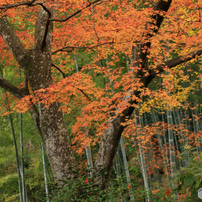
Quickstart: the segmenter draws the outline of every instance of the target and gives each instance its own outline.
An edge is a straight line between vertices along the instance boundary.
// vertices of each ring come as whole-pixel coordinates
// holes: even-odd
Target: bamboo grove
[[[202,91],[201,78],[202,31],[201,14],[202,3],[198,0],[97,0],[40,1],[1,0],[0,5],[0,68],[1,72],[0,81],[1,92],[0,107],[2,121],[0,134],[2,159],[0,162],[3,175],[0,184],[0,189],[5,196],[4,186],[10,175],[17,172],[19,193],[14,196],[22,201],[35,200],[31,194],[28,176],[37,179],[36,175],[31,174],[31,169],[30,165],[25,166],[24,156],[32,153],[29,162],[33,164],[40,161],[43,168],[43,175],[38,178],[43,178],[45,183],[44,194],[47,201],[56,199],[58,191],[55,195],[53,181],[61,187],[69,183],[73,193],[64,190],[65,196],[57,200],[121,200],[147,201],[168,200],[185,200],[190,197],[196,197],[196,192],[202,185],[201,167],[196,165],[201,161],[202,126],[201,95]],[[5,156],[11,147],[15,148],[16,165],[6,171]],[[121,180],[118,187],[113,185],[115,179]],[[12,139],[15,146],[6,146]],[[77,181],[81,182],[74,188],[72,183]],[[11,131],[7,129],[7,124],[11,125]],[[113,190],[118,190],[117,194],[113,195]],[[34,147],[39,155],[34,154]],[[191,167],[196,169],[190,171]]]

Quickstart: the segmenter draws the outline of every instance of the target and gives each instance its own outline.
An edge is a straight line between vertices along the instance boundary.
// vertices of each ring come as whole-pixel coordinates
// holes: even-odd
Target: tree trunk
[[[125,99],[129,106],[120,114],[118,108],[116,113],[117,115],[108,122],[109,127],[102,136],[97,158],[95,164],[96,169],[98,173],[96,173],[97,177],[95,183],[100,185],[103,189],[106,187],[109,180],[110,174],[114,161],[115,156],[117,151],[121,136],[122,132],[123,132],[124,128],[122,124],[125,122],[126,118],[129,118],[133,112],[134,108],[131,105],[138,102],[132,99],[133,95],[139,98],[140,93],[136,90],[129,92]],[[134,46],[132,50],[131,67],[137,67],[141,68],[136,72],[134,72],[134,77],[133,82],[136,82],[136,78],[140,80],[137,82],[142,82],[143,87],[147,87],[156,74],[151,75],[147,77],[145,77],[143,69],[147,69],[147,52],[144,54],[142,50],[146,48],[149,49],[152,43],[148,42],[144,44],[138,44]],[[151,16],[155,21],[156,28],[154,28],[153,32],[145,36],[149,40],[156,33],[157,33],[159,29],[164,18],[163,15],[158,14]],[[172,0],[164,1],[165,0],[160,0],[156,5],[154,9],[163,11],[167,12],[171,4]],[[102,170],[104,175],[99,175],[100,170]]]
[[[21,43],[19,39],[15,34],[10,24],[5,16],[0,19],[0,33],[6,43],[13,54],[15,58],[21,67],[24,71],[26,79],[29,81],[29,86],[33,92],[42,88],[47,88],[52,84],[51,69],[52,40],[52,23],[48,23],[48,13],[44,10],[42,8],[37,19],[35,33],[35,45],[33,49],[29,50],[25,50]],[[68,177],[73,177],[73,173],[72,170],[75,170],[77,166],[71,147],[70,140],[69,140],[62,112],[59,111],[60,105],[56,102],[47,107],[41,103],[38,104],[38,109],[34,106],[29,110],[37,126],[43,141],[44,146],[56,181],[64,180]],[[24,96],[24,92],[1,79],[1,82],[4,82],[1,86],[5,88],[9,91],[15,95],[20,98]],[[4,84],[6,86],[2,86]],[[26,92],[27,94],[28,88]]]

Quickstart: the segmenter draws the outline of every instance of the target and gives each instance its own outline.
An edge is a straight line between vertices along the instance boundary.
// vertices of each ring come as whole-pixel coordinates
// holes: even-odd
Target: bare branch
[[[62,73],[64,79],[65,77],[66,79],[66,76],[64,72],[57,66],[55,64],[51,63],[52,66],[56,68],[56,69]]]
[[[63,22],[64,22],[70,19],[78,14],[87,8],[91,6],[97,4],[95,5],[100,4],[98,3],[102,1],[100,0],[96,0],[92,2],[88,2],[88,3],[84,8],[80,9],[66,18],[64,19],[50,19],[50,21]]]
[[[66,46],[57,50],[53,51],[52,54],[55,54],[59,52],[72,52],[76,49],[92,49],[100,46],[113,44],[114,42],[113,40],[112,42],[108,42],[100,44],[99,44],[92,46],[87,47],[89,46]]]
[[[47,12],[49,17],[48,18],[50,19],[52,15],[51,11],[42,3],[37,3],[33,5],[39,5]]]
[[[149,74],[150,74],[145,80],[145,82],[143,81],[145,85],[145,86],[149,86],[148,85],[156,75],[162,73],[165,69],[166,67],[172,69],[170,68],[176,67],[176,66],[189,61],[201,55],[202,55],[202,48],[201,50],[197,50],[190,53],[184,56],[181,56],[175,59],[170,60],[165,62],[165,63],[158,65],[156,69],[149,70]],[[141,79],[144,80],[144,79],[145,78]]]
[[[92,102],[91,98],[81,89],[76,87],[76,89],[78,89],[90,102]]]
[[[16,3],[8,5],[4,5],[0,7],[0,10],[9,9],[15,8],[21,6],[32,6],[36,0],[31,0],[33,1],[26,1],[18,3]]]
[[[167,61],[166,63],[165,61],[165,65],[161,65],[156,68],[160,71],[159,72],[160,74],[163,70],[164,72],[164,67],[172,68],[176,66],[185,62],[187,62],[197,57],[198,56],[202,55],[202,49],[200,50],[194,51],[184,56],[181,56],[175,59]]]
[[[6,90],[7,91],[14,95],[16,97],[20,99],[25,96],[22,90],[16,87],[4,79],[5,78],[0,77],[0,86]]]
[[[25,92],[23,89],[20,89],[16,87],[4,79],[5,78],[0,77],[0,87],[4,88],[4,89],[12,94],[16,97],[20,99],[27,95],[28,95],[26,90],[25,88]],[[30,101],[32,104],[32,105],[29,109],[29,111],[39,131],[40,135],[42,134],[41,131],[41,130],[39,122],[39,113],[35,105],[33,104],[31,98]]]
[[[48,15],[48,17],[45,28],[44,36],[42,42],[41,50],[43,51],[46,45],[46,39],[48,35],[49,29],[53,29],[51,27],[52,24],[49,19],[51,19],[52,15],[51,11],[42,3],[37,3],[36,6],[38,4],[39,5],[45,10]]]
[[[88,100],[92,102],[91,98],[81,89],[76,87],[75,88],[81,92]],[[62,73],[64,79],[65,77],[66,79],[66,76],[64,72],[57,66],[55,64],[51,63],[52,66],[56,68],[56,69]]]

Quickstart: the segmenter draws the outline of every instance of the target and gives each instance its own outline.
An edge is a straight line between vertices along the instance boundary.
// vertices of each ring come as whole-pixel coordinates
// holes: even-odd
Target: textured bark
[[[116,154],[119,144],[121,136],[122,133],[124,128],[122,124],[123,123],[125,122],[126,118],[127,117],[131,115],[134,109],[133,107],[128,108],[122,112],[122,115],[118,115],[116,118],[112,118],[108,123],[109,124],[109,128],[105,131],[101,138],[101,141],[97,157],[95,164],[96,168],[96,172],[95,170],[97,176],[95,180],[95,184],[99,185],[104,189],[107,185],[108,181],[110,177],[110,172],[113,167],[114,162]],[[100,176],[100,172],[104,174]]]
[[[0,34],[4,40],[11,52],[15,58],[16,60],[20,65],[21,67],[21,61],[24,55],[26,50],[24,48],[19,39],[16,35],[6,17],[7,16],[2,16],[4,17],[0,18]]]
[[[33,49],[29,50],[25,50],[19,39],[16,35],[5,16],[0,19],[0,33],[16,60],[18,62],[25,73],[26,79],[28,79],[30,87],[34,91],[44,88],[48,87],[52,84],[51,69],[52,40],[52,23],[48,22],[48,17],[50,17],[42,8],[37,19],[35,33],[35,44]],[[38,109],[34,106],[29,110],[31,115],[35,122],[43,141],[50,164],[56,181],[64,180],[68,177],[73,177],[72,170],[76,170],[76,163],[71,147],[66,128],[64,121],[63,115],[59,108],[60,107],[58,103],[52,103],[48,108],[39,102]],[[21,98],[26,95],[23,91],[14,86],[2,78],[0,78],[0,86],[16,96],[16,97]]]
[[[47,109],[43,104],[39,103],[38,105],[39,115],[39,127],[41,131],[42,137],[48,158],[54,175],[57,180],[63,180],[67,177],[62,177],[65,175],[71,178],[73,174],[70,172],[70,168],[74,169],[76,168],[76,164],[71,147],[63,117],[62,113],[59,109],[59,104],[55,103],[51,104]],[[42,52],[34,49],[29,52],[26,56],[25,65],[26,66],[25,73],[29,81],[30,86],[32,87],[33,91],[43,88],[49,87],[52,83],[51,73],[50,69],[51,65],[51,54],[46,52]]]

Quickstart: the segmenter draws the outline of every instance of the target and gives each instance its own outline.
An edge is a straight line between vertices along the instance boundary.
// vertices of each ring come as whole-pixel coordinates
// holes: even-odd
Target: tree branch
[[[25,86],[25,91],[24,89],[20,89],[16,87],[4,79],[5,78],[0,77],[0,87],[4,88],[4,89],[12,94],[16,97],[20,99],[27,95],[28,95],[28,89],[26,89],[27,87]],[[42,134],[40,126],[39,113],[35,105],[33,104],[29,109],[29,111],[37,127],[40,134],[41,136]],[[32,102],[31,99],[30,102]]]
[[[144,74],[143,69],[147,69],[147,57],[149,53],[147,50],[150,49],[151,45],[151,39],[158,31],[159,30],[162,23],[163,22],[165,13],[167,12],[172,2],[172,0],[159,0],[154,7],[154,13],[151,17],[152,20],[153,18],[153,22],[148,22],[148,24],[154,25],[152,26],[155,27],[151,29],[149,33],[143,35],[147,42],[142,44],[138,44],[132,48],[131,66],[136,67],[141,67],[135,76],[135,77],[144,76]],[[147,23],[146,25],[145,29],[147,29]],[[142,51],[144,50],[145,52]],[[146,48],[146,52],[145,50]]]
[[[160,72],[164,71],[164,69],[165,67],[172,68],[176,66],[185,62],[187,62],[197,57],[198,56],[202,55],[202,48],[201,50],[197,50],[190,53],[184,56],[181,56],[175,59],[170,60],[161,65],[157,66],[158,71],[160,71],[157,73],[162,73]]]
[[[49,19],[51,18],[51,14],[50,10],[46,8],[43,4],[38,4],[42,7],[37,18],[35,30],[35,49],[39,50],[43,52],[45,50],[49,52],[51,51],[52,47],[52,30],[53,26]]]
[[[59,71],[60,71],[61,74],[62,72],[63,78],[66,78],[66,76],[64,72],[57,66],[55,64],[51,63],[51,65],[57,69]]]
[[[6,16],[2,16],[4,17],[0,18],[0,34],[4,40],[8,47],[18,63],[22,66],[22,60],[26,52],[25,49],[22,44],[20,40],[15,33],[8,20]]]
[[[0,7],[0,10],[9,9],[15,8],[21,6],[27,6],[25,5],[30,6],[32,6],[36,0],[31,0],[33,1],[27,1],[26,3],[26,1],[18,3],[16,3],[8,5],[4,5]]]
[[[107,175],[103,177],[103,176],[96,178],[96,179],[95,183],[101,185],[104,189],[109,178],[109,171],[112,169],[113,165],[114,158],[117,151],[122,132],[123,132],[124,128],[123,124],[126,120],[126,118],[130,117],[134,110],[133,104],[137,104],[139,102],[137,101],[132,99],[132,95],[136,95],[134,96],[139,97],[141,92],[136,90],[126,96],[125,99],[129,105],[126,109],[122,111],[122,114],[118,113],[119,109],[117,109],[117,116],[114,116],[116,117],[110,119],[108,123],[109,124],[109,128],[108,129],[104,131],[104,133],[101,137],[101,143],[99,149],[98,155],[95,164],[98,170],[100,165],[100,169],[107,169],[103,171],[106,171]],[[191,60],[192,59],[197,57],[198,56],[202,55],[202,50],[197,50],[199,51],[194,51],[184,56],[179,57],[175,59],[171,60],[168,61],[163,64],[157,66],[157,72],[156,74],[154,70],[152,70],[144,83],[144,87],[147,87],[150,82],[155,78],[155,76],[163,71],[165,67],[172,68],[178,65]],[[110,145],[110,147],[108,146],[106,145]]]
[[[48,14],[48,18],[46,24],[43,38],[41,46],[41,50],[43,51],[45,49],[46,45],[46,39],[49,31],[49,27],[51,29],[53,28],[49,26],[53,25],[52,24],[49,19],[50,19],[52,15],[50,10],[42,3],[38,3],[44,10]]]
[[[81,89],[76,87],[76,89],[78,89],[90,102],[92,102],[91,98]]]
[[[66,46],[62,48],[56,50],[51,53],[54,54],[55,54],[59,52],[72,52],[76,49],[92,49],[100,46],[113,44],[115,42],[113,41],[109,42],[105,42],[107,43],[98,44],[93,46]]]
[[[90,102],[92,102],[91,98],[81,89],[77,87],[74,87],[81,92]],[[57,66],[55,64],[51,63],[52,66],[56,68],[56,69],[62,73],[64,79],[65,77],[66,79],[66,76],[64,72]]]
[[[22,89],[20,89],[16,87],[4,79],[5,78],[0,77],[0,87],[4,88],[4,89],[12,94],[16,97],[20,99],[27,95],[27,92]],[[29,111],[37,127],[40,134],[40,135],[42,134],[39,122],[39,113],[35,105],[33,104],[29,109]],[[32,102],[31,99],[30,102]]]
[[[92,2],[88,2],[88,3],[84,8],[80,9],[66,18],[64,19],[50,19],[50,21],[63,22],[64,22],[70,19],[75,16],[81,12],[85,9],[91,6],[92,5],[96,4],[102,1],[100,0],[96,0]]]
[[[3,78],[0,77],[0,86],[12,94],[16,97],[20,99],[25,96],[22,90],[16,87],[7,81]]]
[[[170,68],[176,67],[176,66],[189,61],[201,55],[202,55],[202,49],[198,50],[197,50],[190,53],[186,55],[182,56],[179,57],[165,62],[166,63],[163,63],[157,66],[156,69],[149,70],[149,76],[146,78],[142,78],[142,80],[145,86],[149,86],[148,85],[153,79],[154,77],[155,79],[156,75],[162,73],[165,69],[166,67],[172,69]]]
[[[155,25],[157,26],[157,29],[154,29],[154,32],[157,33],[164,19],[164,15],[166,11],[167,12],[172,2],[172,0],[159,0],[156,4],[154,8],[155,11],[159,11],[163,13],[160,14],[158,13],[152,16],[152,17],[155,21]]]
[[[46,36],[47,38],[50,22],[49,20],[52,16],[51,11],[42,3],[41,2],[37,3],[33,3],[37,0],[33,0],[31,1],[18,3],[7,5],[3,5],[5,6],[0,7],[0,9],[8,9],[15,8],[21,6],[36,6],[38,5],[42,7],[44,11],[48,14],[48,19],[46,21],[45,29],[42,42],[41,44],[41,48],[42,52],[44,48],[45,48],[46,44]],[[44,14],[40,10],[39,17],[41,13]]]

